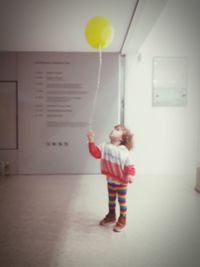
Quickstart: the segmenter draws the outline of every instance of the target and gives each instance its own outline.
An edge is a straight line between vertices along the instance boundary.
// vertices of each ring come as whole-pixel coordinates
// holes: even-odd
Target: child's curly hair
[[[121,145],[122,145],[126,146],[128,150],[131,150],[132,149],[134,144],[133,143],[133,135],[130,130],[126,128],[123,124],[119,124],[117,125],[113,128],[118,128],[122,129],[123,132]]]

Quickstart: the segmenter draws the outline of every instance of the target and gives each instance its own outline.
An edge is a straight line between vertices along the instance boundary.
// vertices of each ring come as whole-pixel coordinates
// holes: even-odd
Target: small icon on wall
[[[60,142],[62,141],[47,141],[46,144],[46,146],[51,147],[57,147],[55,146],[61,147],[65,147],[69,145],[70,144],[66,141]]]

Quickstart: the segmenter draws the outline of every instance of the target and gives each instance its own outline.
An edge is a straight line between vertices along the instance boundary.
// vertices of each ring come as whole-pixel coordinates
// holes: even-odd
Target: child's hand
[[[94,142],[94,133],[91,129],[90,131],[88,131],[87,135],[88,141],[91,142],[89,143]]]
[[[128,183],[133,183],[134,181],[133,176],[128,175],[127,179],[128,177]]]

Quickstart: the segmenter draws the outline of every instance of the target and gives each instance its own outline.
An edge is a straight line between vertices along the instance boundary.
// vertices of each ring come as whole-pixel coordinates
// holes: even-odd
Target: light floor
[[[107,199],[106,182],[104,176],[86,175],[64,175],[38,176],[12,176],[5,179],[1,178],[0,185],[0,267],[7,267],[97,267],[200,267],[200,194],[194,190],[195,180],[190,177],[154,177],[146,176],[136,177],[135,183],[129,186],[128,197],[128,223],[126,229],[120,233],[113,232],[111,226],[103,227],[98,224],[107,211]]]

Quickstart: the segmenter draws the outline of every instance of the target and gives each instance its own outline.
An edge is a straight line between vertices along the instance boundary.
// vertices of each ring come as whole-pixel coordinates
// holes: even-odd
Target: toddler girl
[[[126,201],[128,183],[133,183],[133,177],[135,174],[135,169],[132,160],[130,152],[133,146],[133,136],[129,130],[123,125],[119,124],[114,127],[109,136],[111,142],[102,144],[97,146],[94,141],[94,135],[93,131],[89,131],[87,135],[89,143],[89,151],[94,158],[101,159],[101,173],[106,175],[107,179],[108,195],[108,202],[109,211],[107,215],[100,221],[100,225],[104,225],[117,222],[112,230],[119,232],[125,227],[126,223],[127,208]],[[117,196],[120,208],[120,216],[116,222],[116,200]]]

